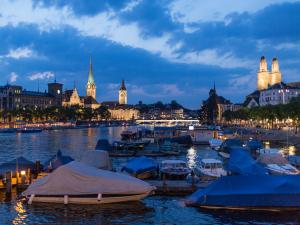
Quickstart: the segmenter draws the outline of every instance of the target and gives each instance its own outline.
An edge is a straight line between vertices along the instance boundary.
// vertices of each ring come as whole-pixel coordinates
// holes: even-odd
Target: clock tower
[[[119,104],[122,105],[127,104],[127,91],[126,89],[124,80],[122,80],[122,82],[119,92]]]
[[[86,93],[87,98],[89,96],[90,96],[94,98],[95,100],[96,98],[96,86],[95,84],[93,72],[92,60],[90,57],[90,62],[88,78]]]

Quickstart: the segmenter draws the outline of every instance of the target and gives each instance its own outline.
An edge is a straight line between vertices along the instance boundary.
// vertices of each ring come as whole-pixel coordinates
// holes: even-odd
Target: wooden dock
[[[202,181],[198,183],[194,184],[190,183],[185,180],[164,180],[166,181],[160,180],[147,180],[145,181],[157,188],[155,191],[155,195],[163,195],[180,196],[184,196],[190,194],[194,192],[198,189],[207,187],[211,182],[209,181]]]

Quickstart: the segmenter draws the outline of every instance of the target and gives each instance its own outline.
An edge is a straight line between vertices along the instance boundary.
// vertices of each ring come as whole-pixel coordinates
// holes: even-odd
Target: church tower
[[[95,100],[96,98],[96,86],[95,84],[93,72],[92,60],[90,57],[90,61],[89,72],[87,85],[86,94],[87,97],[90,96],[94,98]]]
[[[122,105],[127,104],[127,91],[126,89],[124,80],[122,80],[122,82],[119,92],[119,104]]]
[[[267,64],[266,60],[264,56],[262,56],[260,61],[260,65],[259,70],[257,74],[257,88],[258,90],[262,90],[268,88],[269,82],[269,73],[267,68]]]
[[[280,83],[282,79],[282,77],[281,73],[279,69],[279,64],[277,58],[273,58],[272,62],[272,66],[270,76],[269,85],[271,86],[275,84]]]

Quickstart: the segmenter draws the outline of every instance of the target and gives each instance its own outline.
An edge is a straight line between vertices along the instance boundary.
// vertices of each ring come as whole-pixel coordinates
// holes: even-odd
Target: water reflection
[[[188,149],[187,152],[187,161],[188,167],[193,168],[196,166],[196,158],[197,156],[196,151],[194,147],[192,147]]]

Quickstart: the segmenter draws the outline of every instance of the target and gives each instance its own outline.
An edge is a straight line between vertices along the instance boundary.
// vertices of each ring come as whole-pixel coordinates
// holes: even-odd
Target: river
[[[300,213],[295,212],[289,213],[242,212],[224,211],[209,211],[188,207],[184,207],[181,201],[182,197],[171,197],[155,196],[149,197],[139,202],[94,206],[55,205],[43,204],[29,206],[14,198],[12,200],[6,201],[4,193],[0,191],[0,224],[99,224],[103,225],[116,224],[128,224],[132,225],[139,224],[230,224],[300,224]],[[29,134],[0,134],[0,164],[20,156],[23,156],[33,161],[39,160],[43,163],[53,155],[60,149],[65,153],[76,159],[80,158],[83,152],[94,149],[99,138],[106,138],[111,141],[116,140],[120,137],[120,133],[127,128],[119,127],[103,127],[97,128],[67,130],[45,131],[41,133]],[[204,147],[189,148],[186,155],[179,158],[186,159],[190,167],[194,166],[200,158],[210,156],[216,156],[215,152]],[[124,158],[122,159],[114,159],[113,163],[115,168],[119,168],[128,160]]]

